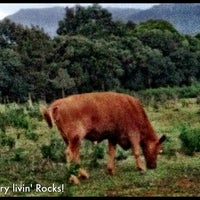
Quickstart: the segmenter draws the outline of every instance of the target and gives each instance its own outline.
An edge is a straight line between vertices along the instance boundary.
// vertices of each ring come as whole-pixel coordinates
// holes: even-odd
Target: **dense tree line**
[[[200,33],[195,36],[180,34],[169,22],[162,20],[150,20],[137,24],[130,21],[126,23],[121,21],[113,21],[111,13],[97,4],[88,7],[76,6],[72,8],[66,8],[66,15],[59,23],[58,36],[51,38],[41,29],[33,26],[30,28],[16,24],[7,19],[0,21],[0,102],[10,102],[12,101],[23,102],[30,98],[36,101],[41,100],[51,101],[56,98],[68,95],[74,93],[79,93],[95,91],[104,91],[120,89],[127,89],[136,91],[149,88],[190,85],[194,82],[200,81]]]

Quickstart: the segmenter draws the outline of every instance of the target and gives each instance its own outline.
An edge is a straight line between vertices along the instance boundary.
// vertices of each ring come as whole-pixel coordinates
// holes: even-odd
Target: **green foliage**
[[[182,143],[182,150],[187,154],[192,155],[196,152],[200,152],[200,129],[198,128],[192,128],[188,126],[184,125],[182,125],[180,129],[180,133],[179,137]]]
[[[24,112],[24,109],[22,108],[17,108],[10,106],[12,107],[7,106],[6,108],[6,112],[2,113],[1,112],[0,124],[0,128],[5,131],[6,127],[11,126],[18,128],[27,129],[29,128],[29,122],[27,116]]]
[[[26,157],[24,153],[25,149],[20,147],[18,148],[16,148],[13,153],[13,157],[11,159],[12,161],[16,161],[19,162],[25,159],[25,157]]]
[[[63,142],[60,138],[54,137],[52,136],[50,140],[49,146],[45,144],[41,145],[40,150],[42,154],[43,158],[47,158],[53,161],[60,162],[64,162],[66,161],[65,152],[64,154],[65,150],[65,146]]]
[[[117,147],[117,151],[115,159],[116,157],[116,160],[123,160],[127,159],[130,154],[130,152],[128,151],[126,151],[119,147],[118,149]]]
[[[200,81],[200,42],[198,34],[194,36],[180,34],[169,22],[160,19],[150,20],[136,24],[132,22],[114,21],[110,12],[96,3],[91,6],[85,7],[78,5],[67,9],[64,18],[59,22],[58,31],[58,36],[51,38],[38,27],[25,27],[16,24],[7,19],[0,21],[0,102],[6,103],[13,102],[26,102],[30,96],[34,103],[41,100],[49,102],[57,98],[66,96],[70,94],[97,91],[120,90],[132,90],[137,91],[162,87],[187,86],[193,86],[193,84]],[[194,96],[198,93],[192,89],[192,93],[185,88],[177,94],[181,96]],[[170,92],[166,92],[171,97]],[[34,112],[30,110],[30,114]]]
[[[39,135],[31,129],[27,129],[25,132],[25,137],[28,139],[35,141],[37,141],[39,137]]]
[[[200,85],[199,83],[195,83],[190,86],[178,87],[162,87],[155,89],[151,89],[138,91],[135,95],[140,97],[144,103],[151,102],[152,98],[157,102],[165,102],[165,101],[170,99],[185,98],[193,98],[199,96],[200,89]]]
[[[11,150],[15,145],[15,140],[12,136],[8,135],[2,130],[0,128],[0,145],[4,147],[4,146],[8,146]]]
[[[95,145],[93,145],[91,155],[90,154],[91,160],[90,165],[91,167],[95,167],[99,166],[99,159],[103,159],[105,154],[105,147],[103,145],[97,144]]]
[[[159,19],[153,20],[155,19],[152,19],[148,20],[137,25],[134,31],[137,32],[142,32],[147,30],[151,30],[155,29],[165,31],[169,31],[169,32],[178,34],[178,32],[174,27],[172,24],[165,20]]]
[[[39,110],[39,106],[41,106],[37,103],[38,104],[34,104],[33,107],[30,107],[26,106],[26,111],[27,115],[31,118],[35,118],[39,120],[40,121],[42,121],[43,117],[40,112]]]
[[[72,174],[76,176],[78,176],[78,170],[80,167],[80,165],[78,164],[71,163],[69,167],[67,167],[67,177],[70,177],[71,173]]]
[[[90,38],[102,38],[108,35],[114,34],[119,35],[121,35],[125,32],[122,30],[126,28],[125,24],[118,22],[116,22],[112,21],[112,14],[107,11],[109,10],[102,8],[100,5],[96,4],[91,5],[93,6],[84,7],[79,5],[71,8],[66,7],[66,14],[64,19],[59,22],[59,26],[57,32],[60,35],[78,35],[80,34],[86,36]]]
[[[23,108],[19,108],[19,109],[10,110],[10,112],[8,114],[8,123],[9,121],[11,125],[17,128],[19,128],[28,129],[29,125],[29,122],[27,117],[25,113],[24,112]]]

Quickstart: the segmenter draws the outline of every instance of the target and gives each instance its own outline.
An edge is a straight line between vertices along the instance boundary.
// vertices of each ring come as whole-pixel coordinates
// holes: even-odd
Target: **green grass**
[[[184,154],[179,137],[181,128],[184,124],[194,128],[200,128],[200,110],[197,98],[191,98],[189,99],[175,99],[156,104],[152,102],[145,105],[145,109],[154,128],[159,135],[165,133],[168,140],[164,143],[163,152],[158,157],[158,167],[154,170],[147,170],[143,175],[136,169],[135,160],[130,150],[125,152],[119,147],[117,147],[116,164],[116,173],[112,176],[107,173],[106,168],[108,159],[107,150],[107,142],[105,141],[95,146],[90,141],[84,141],[81,148],[81,154],[82,164],[90,174],[90,178],[86,180],[82,180],[80,185],[74,185],[69,183],[67,170],[65,160],[63,157],[65,149],[65,145],[56,128],[50,129],[41,117],[39,113],[39,105],[34,105],[34,108],[28,108],[24,105],[10,105],[9,108],[4,105],[0,105],[0,113],[6,116],[6,113],[16,114],[11,110],[20,109],[20,119],[22,123],[10,123],[10,118],[5,126],[3,131],[9,139],[11,136],[15,142],[14,146],[11,148],[5,145],[0,144],[0,187],[11,187],[6,195],[0,189],[0,197],[7,196],[70,196],[75,197],[96,196],[100,197],[131,196],[138,196],[142,197],[151,196],[200,196],[200,184],[199,180],[200,174],[200,153],[196,152],[191,156]],[[52,187],[52,183],[58,187],[64,185],[64,191],[44,192],[36,192],[35,189],[36,184],[40,184],[44,187]],[[20,192],[12,191],[12,184],[23,185],[28,187],[32,186],[30,192]],[[26,123],[24,126],[23,119]]]

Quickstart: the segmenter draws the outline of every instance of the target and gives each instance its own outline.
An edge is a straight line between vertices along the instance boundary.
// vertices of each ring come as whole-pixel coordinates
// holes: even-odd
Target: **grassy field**
[[[119,147],[117,147],[116,164],[116,174],[113,176],[107,175],[106,168],[108,158],[107,153],[107,143],[105,141],[95,146],[89,141],[84,141],[81,150],[82,165],[90,172],[90,178],[82,181],[80,185],[74,185],[68,182],[68,171],[66,167],[64,152],[65,146],[56,128],[49,129],[39,113],[39,104],[30,109],[28,105],[21,105],[11,104],[8,106],[0,105],[1,118],[0,123],[1,136],[0,143],[0,196],[69,196],[76,197],[95,196],[99,197],[118,196],[138,196],[142,197],[151,196],[200,196],[200,158],[200,153],[195,151],[193,155],[185,154],[179,135],[181,134],[182,127],[186,125],[193,128],[200,128],[200,105],[196,98],[187,99],[169,100],[160,104],[153,102],[145,103],[145,109],[154,128],[159,135],[165,133],[168,138],[164,144],[163,151],[158,158],[158,167],[154,170],[148,170],[142,174],[136,169],[135,160],[130,151],[124,151]],[[98,158],[99,153],[103,158]]]

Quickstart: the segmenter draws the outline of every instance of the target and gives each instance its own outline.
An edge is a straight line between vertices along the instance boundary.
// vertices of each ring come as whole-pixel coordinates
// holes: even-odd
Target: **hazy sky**
[[[42,8],[58,6],[64,7],[68,6],[68,7],[76,5],[73,3],[67,3],[69,4],[63,3],[25,3],[0,3],[0,19],[2,19],[8,15],[9,15],[13,14],[21,9],[30,8]],[[129,7],[142,9],[146,9],[151,7],[154,5],[158,5],[155,3],[156,4],[146,3],[98,3],[103,7],[112,7]],[[93,4],[83,3],[78,4],[81,5],[87,5],[85,6],[92,5]]]

